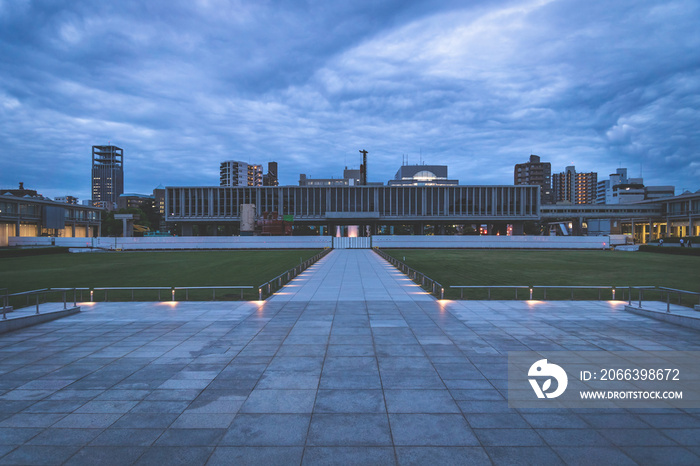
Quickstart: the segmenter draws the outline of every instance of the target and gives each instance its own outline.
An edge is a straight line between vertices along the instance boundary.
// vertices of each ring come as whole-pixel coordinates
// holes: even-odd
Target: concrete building
[[[278,166],[277,162],[268,162],[268,172],[263,175],[263,186],[278,186],[279,184],[278,170]]]
[[[104,146],[92,146],[92,200],[95,205],[111,210],[117,207],[119,197],[124,191],[123,153],[123,149],[110,145]]]
[[[289,186],[251,188],[241,187],[205,187],[166,187],[166,221],[171,225],[178,225],[180,234],[187,236],[192,234],[193,226],[197,225],[199,231],[207,231],[217,235],[219,231],[236,231],[241,220],[240,206],[247,204],[255,205],[257,219],[265,212],[276,212],[281,216],[292,216],[295,227],[304,226],[317,228],[321,231],[336,231],[337,227],[358,226],[362,236],[382,231],[394,233],[394,227],[420,235],[429,227],[438,235],[448,226],[465,226],[505,235],[510,231],[514,234],[522,234],[524,222],[537,220],[539,216],[539,187],[534,186]]]
[[[361,169],[350,169],[346,166],[344,169],[342,178],[328,178],[322,179],[312,178],[308,178],[306,174],[300,174],[299,186],[360,186],[361,178]],[[382,182],[368,182],[367,186],[382,186]]]
[[[574,166],[569,166],[561,173],[552,175],[552,186],[554,202],[568,204],[595,204],[597,196],[597,173],[593,172],[585,173],[577,173]]]
[[[263,186],[263,170],[262,165],[250,164],[240,161],[229,160],[220,163],[220,186]]]
[[[66,196],[54,197],[54,201],[61,203],[73,204],[75,205],[79,204],[78,200],[79,199],[73,196],[68,195]]]
[[[645,200],[652,200],[675,196],[675,190],[673,186],[644,186],[643,178],[628,178],[626,168],[618,168],[614,174],[611,174],[608,180],[599,181],[597,185],[597,190],[596,203],[609,205],[614,204],[626,204],[638,202]]]
[[[442,186],[459,185],[459,180],[448,180],[448,167],[444,165],[403,165],[398,170],[393,180],[389,180],[387,184],[390,186]]]
[[[37,195],[31,196],[22,188],[25,194],[16,195],[11,192],[20,190],[0,190],[0,247],[8,246],[9,237],[16,236],[87,237],[100,236],[101,214],[102,210],[92,206],[84,206],[53,201]]]
[[[149,195],[134,193],[126,193],[119,196],[118,207],[119,209],[134,208],[138,208],[145,204],[154,205],[154,195]]]
[[[618,185],[628,183],[627,172],[627,168],[618,168],[615,173],[609,175],[609,179],[600,181],[597,184],[596,199],[596,204],[612,204],[616,203],[613,198],[613,188]]]
[[[524,163],[516,164],[514,168],[514,185],[536,185],[540,186],[541,203],[544,205],[553,203],[551,172],[551,162],[541,162],[540,156],[534,155],[530,155],[529,161]]]

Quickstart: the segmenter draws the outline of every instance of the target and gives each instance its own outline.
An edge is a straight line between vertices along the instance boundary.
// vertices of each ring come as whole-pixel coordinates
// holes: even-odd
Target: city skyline
[[[512,184],[513,166],[534,154],[551,163],[553,173],[573,164],[581,172],[597,172],[602,180],[621,166],[650,185],[675,185],[676,193],[700,190],[700,69],[699,6],[694,2],[618,2],[536,1],[477,2],[465,8],[461,2],[393,2],[306,6],[210,0],[206,2],[123,2],[103,5],[85,1],[20,3],[0,2],[0,119],[1,187],[14,187],[20,181],[48,196],[74,195],[89,199],[90,146],[111,144],[124,148],[125,192],[150,192],[156,185],[218,185],[220,162],[233,159],[254,163],[279,162],[280,185],[296,185],[300,172],[314,178],[341,177],[344,166],[359,168],[359,149],[369,150],[368,180],[388,182],[407,153],[410,163],[444,164],[461,184]]]

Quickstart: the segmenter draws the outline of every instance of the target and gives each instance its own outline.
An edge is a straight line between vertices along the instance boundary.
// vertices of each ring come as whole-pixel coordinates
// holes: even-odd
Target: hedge
[[[644,252],[658,253],[679,255],[694,256],[700,256],[700,243],[696,243],[698,246],[689,248],[687,247],[667,247],[651,245],[640,245],[639,251]]]
[[[0,258],[18,257],[33,256],[55,254],[61,254],[70,252],[68,247],[46,247],[46,248],[10,249],[0,249]]]

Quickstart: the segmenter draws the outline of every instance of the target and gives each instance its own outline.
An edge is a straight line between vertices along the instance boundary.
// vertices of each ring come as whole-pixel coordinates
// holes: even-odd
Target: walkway
[[[506,399],[507,351],[565,349],[590,350],[700,350],[698,332],[618,311],[622,303],[592,302],[552,302],[533,304],[509,301],[436,302],[369,250],[335,250],[267,302],[107,303],[84,307],[81,314],[0,336],[0,464],[525,464],[700,464],[700,411],[662,410],[517,410],[509,408]]]

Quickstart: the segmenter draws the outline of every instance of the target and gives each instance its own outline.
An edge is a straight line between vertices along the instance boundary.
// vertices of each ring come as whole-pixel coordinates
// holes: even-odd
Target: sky
[[[362,148],[368,151],[368,181],[391,180],[407,156],[409,163],[449,165],[449,177],[463,184],[513,184],[513,168],[534,154],[551,163],[553,174],[575,164],[577,171],[598,171],[599,181],[624,166],[632,177],[643,176],[646,185],[674,185],[677,193],[700,190],[700,3],[696,0],[517,0],[459,1],[385,0],[322,1],[170,0],[166,1],[0,0],[0,188],[16,187],[19,181],[47,196],[90,196],[91,145],[114,144],[124,149],[125,192],[150,193],[156,186],[219,185],[219,163],[227,159],[256,163],[279,162],[280,184],[297,185],[300,172],[314,178],[342,177],[343,167],[359,168]]]

